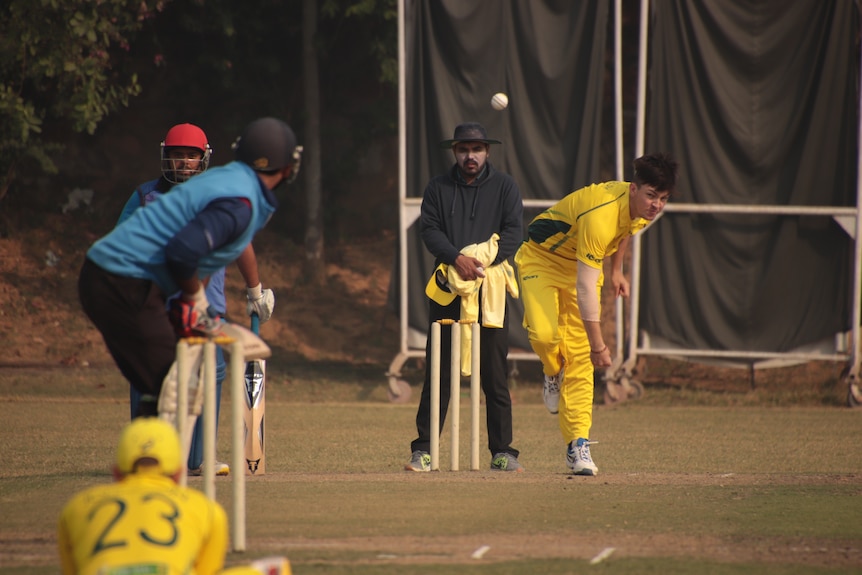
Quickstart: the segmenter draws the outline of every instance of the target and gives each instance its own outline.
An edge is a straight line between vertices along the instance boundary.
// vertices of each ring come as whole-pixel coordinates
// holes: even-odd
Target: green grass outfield
[[[229,565],[268,555],[287,555],[296,574],[516,574],[611,573],[615,574],[862,573],[862,412],[841,407],[672,407],[631,403],[595,409],[593,456],[601,472],[595,479],[567,475],[557,421],[537,402],[518,401],[514,407],[515,439],[526,474],[491,473],[482,423],[482,471],[413,474],[402,471],[414,433],[416,397],[406,406],[378,400],[327,402],[286,400],[275,390],[267,405],[267,476],[248,479],[247,552],[228,554]],[[110,481],[109,469],[118,432],[127,419],[126,388],[119,383],[69,396],[78,384],[71,378],[44,376],[36,386],[5,373],[0,378],[0,566],[2,573],[57,573],[55,521],[62,505],[73,493],[89,485]],[[224,396],[219,434],[219,459],[229,461],[230,395]],[[468,468],[468,401],[462,399],[461,468]],[[230,478],[217,478],[218,499],[230,510]],[[449,465],[448,425],[441,442],[442,466]],[[201,487],[199,478],[190,478],[191,487]]]

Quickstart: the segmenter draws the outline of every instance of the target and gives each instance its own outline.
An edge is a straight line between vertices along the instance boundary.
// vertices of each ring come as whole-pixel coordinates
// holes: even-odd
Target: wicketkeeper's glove
[[[275,303],[274,292],[270,289],[262,289],[262,283],[247,289],[247,312],[250,317],[255,313],[258,315],[260,323],[264,323],[271,317]]]
[[[210,310],[209,304],[206,298],[203,286],[197,292],[193,294],[184,294],[170,301],[169,318],[178,336],[184,337],[216,335],[219,331],[219,326],[221,322],[221,318]]]

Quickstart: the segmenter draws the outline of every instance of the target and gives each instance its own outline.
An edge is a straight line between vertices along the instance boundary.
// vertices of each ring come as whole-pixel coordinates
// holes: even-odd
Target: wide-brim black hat
[[[454,134],[452,139],[445,140],[440,143],[441,148],[447,149],[460,142],[468,141],[469,142],[482,142],[488,144],[503,144],[498,140],[489,138],[485,129],[482,125],[477,122],[466,122],[458,125],[455,129]]]

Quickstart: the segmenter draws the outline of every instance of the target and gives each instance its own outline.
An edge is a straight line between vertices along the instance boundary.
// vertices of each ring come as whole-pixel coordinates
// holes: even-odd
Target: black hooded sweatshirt
[[[495,170],[490,162],[486,162],[483,172],[471,184],[467,184],[461,175],[456,164],[445,174],[432,178],[427,185],[423,194],[420,219],[421,237],[426,247],[435,256],[435,267],[440,263],[453,264],[461,249],[468,245],[486,242],[494,232],[499,234],[498,254],[492,265],[496,265],[514,255],[523,240],[523,203],[518,186],[510,175]]]

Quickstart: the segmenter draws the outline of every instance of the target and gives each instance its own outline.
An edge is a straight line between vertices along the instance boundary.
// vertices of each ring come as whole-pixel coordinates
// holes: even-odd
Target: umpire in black
[[[496,170],[488,160],[492,144],[502,144],[499,140],[489,138],[484,127],[477,122],[465,122],[455,128],[453,138],[440,142],[443,148],[452,150],[456,162],[446,173],[430,179],[424,191],[420,218],[421,236],[426,247],[435,258],[435,268],[441,264],[454,267],[461,279],[469,281],[485,277],[486,271],[481,261],[461,252],[467,246],[487,242],[494,234],[498,235],[497,254],[490,267],[505,263],[516,251],[522,241],[523,204],[518,186],[510,175]],[[486,400],[488,441],[492,470],[519,472],[525,470],[518,461],[519,451],[511,446],[513,435],[511,399],[508,386],[508,310],[504,310],[505,316],[502,327],[482,327],[480,368],[482,389]],[[461,314],[461,298],[453,295],[450,303],[445,303],[449,297],[429,299],[429,323],[424,384],[416,418],[418,436],[411,444],[411,458],[404,469],[417,472],[430,471],[430,324],[439,319],[459,319]],[[450,375],[450,330],[442,330],[441,345],[441,381],[448,382]],[[441,385],[440,402],[440,424],[442,429],[450,398],[449,385]],[[445,294],[447,287],[439,283],[436,287],[439,293]],[[478,321],[482,321],[482,306],[480,301]]]

